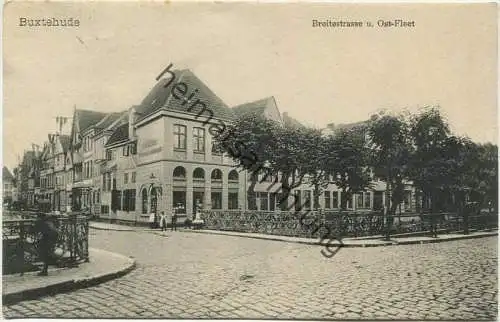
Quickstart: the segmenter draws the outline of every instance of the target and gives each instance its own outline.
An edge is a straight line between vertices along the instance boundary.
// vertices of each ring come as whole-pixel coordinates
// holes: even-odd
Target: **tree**
[[[422,192],[424,210],[430,211],[432,213],[443,210],[444,204],[453,185],[457,186],[459,184],[456,180],[460,171],[460,156],[464,143],[461,138],[451,136],[451,132],[448,124],[441,114],[438,108],[433,107],[425,109],[419,113],[412,116],[410,120],[410,132],[414,148],[412,156],[410,177],[413,181],[414,185]]]
[[[370,171],[368,167],[368,150],[365,143],[365,128],[340,129],[326,138],[326,150],[323,152],[326,156],[326,162],[323,163],[324,171],[342,191],[342,195],[340,207],[341,210],[346,210],[348,201],[351,200],[353,194],[364,190],[370,187],[371,183]]]
[[[402,202],[404,195],[404,182],[408,177],[410,155],[412,150],[409,138],[409,133],[407,123],[403,115],[398,115],[380,114],[371,118],[368,130],[371,146],[371,160],[374,176],[386,182],[386,194],[387,234],[389,234],[392,220],[398,206]]]
[[[259,174],[273,177],[275,183],[280,182],[283,196],[281,202],[286,200],[293,189],[304,183],[306,177],[319,178],[318,171],[323,160],[322,153],[322,139],[320,130],[303,127],[298,127],[283,125],[256,114],[244,114],[238,118],[221,133],[215,136],[217,146],[224,149],[237,163],[241,169],[252,172],[251,181],[248,192],[253,193]]]

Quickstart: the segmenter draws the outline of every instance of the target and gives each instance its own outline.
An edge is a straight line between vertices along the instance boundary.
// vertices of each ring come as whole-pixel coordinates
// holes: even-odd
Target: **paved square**
[[[247,318],[334,319],[480,319],[491,320],[497,318],[497,237],[492,237],[430,244],[365,248],[345,248],[329,259],[320,255],[320,247],[271,241],[183,232],[169,232],[166,237],[148,232],[124,232],[91,230],[91,247],[104,249],[135,257],[138,264],[135,270],[123,277],[91,288],[3,307],[4,317],[40,318],[45,317],[80,318]]]

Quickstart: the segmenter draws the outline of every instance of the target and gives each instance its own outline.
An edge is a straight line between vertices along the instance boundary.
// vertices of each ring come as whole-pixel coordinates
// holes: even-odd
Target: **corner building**
[[[73,210],[90,209],[92,213],[110,221],[147,222],[150,214],[164,211],[170,216],[175,207],[180,215],[179,222],[194,213],[197,205],[214,210],[246,210],[279,211],[292,205],[278,205],[280,190],[279,184],[273,184],[271,178],[255,185],[253,193],[247,193],[251,173],[237,171],[234,161],[216,149],[209,129],[213,125],[229,124],[238,116],[247,113],[259,114],[282,124],[293,126],[302,126],[298,121],[279,111],[275,99],[270,97],[230,108],[188,69],[170,71],[170,78],[160,79],[141,103],[119,113],[104,113],[76,110],[72,132],[72,158],[71,163],[74,180],[70,187],[72,192]],[[330,184],[319,198],[313,201],[312,188],[306,184],[293,191],[305,209],[338,209],[342,195],[334,184]],[[379,210],[385,199],[385,183],[379,181],[373,190],[355,195],[348,203],[348,208],[357,211]],[[410,212],[413,208],[413,196],[409,195],[403,209]]]

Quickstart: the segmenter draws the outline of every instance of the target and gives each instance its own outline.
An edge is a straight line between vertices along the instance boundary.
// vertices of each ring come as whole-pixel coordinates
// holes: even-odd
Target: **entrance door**
[[[151,213],[155,213],[156,215],[157,211],[158,197],[158,192],[156,188],[153,188],[151,192]]]

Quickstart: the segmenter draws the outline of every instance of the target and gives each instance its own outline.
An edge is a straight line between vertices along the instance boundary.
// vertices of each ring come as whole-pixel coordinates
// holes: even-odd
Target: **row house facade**
[[[271,178],[255,184],[252,192],[248,192],[251,182],[251,174],[237,169],[233,160],[217,149],[214,144],[212,128],[222,124],[229,124],[236,116],[248,113],[259,114],[282,124],[303,126],[285,113],[281,114],[273,96],[230,108],[192,72],[188,69],[171,71],[172,78],[161,78],[140,103],[118,113],[105,113],[89,110],[78,109],[74,111],[71,133],[66,139],[59,136],[52,139],[51,148],[43,149],[43,195],[52,201],[54,210],[85,211],[111,221],[147,222],[150,214],[164,212],[169,215],[175,212],[185,217],[193,215],[198,208],[220,210],[247,210],[278,211],[292,208],[288,205],[279,205],[280,195],[280,185],[273,183]],[[293,191],[304,211],[311,209],[338,209],[343,195],[335,185],[331,184],[315,199],[312,187],[304,184]],[[373,189],[355,195],[348,202],[348,208],[358,211],[381,209],[385,203],[385,184],[377,181]],[[402,208],[404,212],[414,209],[414,196],[410,186]]]

